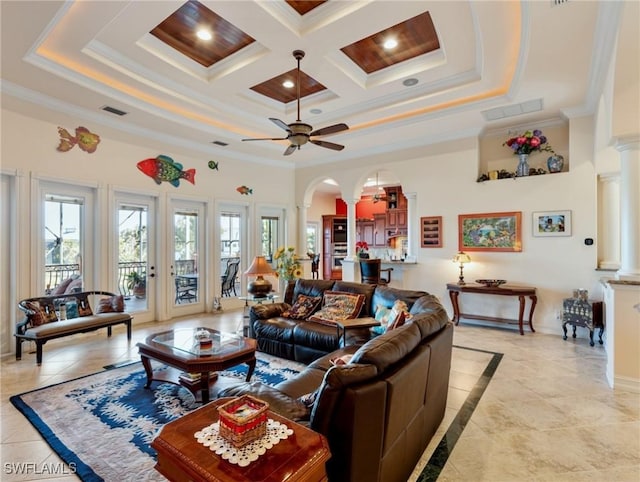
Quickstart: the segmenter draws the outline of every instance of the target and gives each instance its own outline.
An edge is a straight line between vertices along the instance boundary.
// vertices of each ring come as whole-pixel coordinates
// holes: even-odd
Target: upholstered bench
[[[36,361],[38,366],[42,364],[42,346],[49,340],[75,334],[93,331],[106,327],[108,336],[112,335],[112,325],[125,324],[127,328],[127,338],[131,341],[131,328],[132,316],[124,311],[124,303],[122,297],[109,292],[101,291],[83,291],[85,292],[70,293],[37,297],[21,300],[18,304],[19,309],[25,313],[25,318],[16,324],[16,360],[20,360],[22,356],[22,341],[33,341],[36,345]],[[96,310],[95,315],[91,307],[92,301]],[[61,312],[65,313],[65,319],[61,319]]]

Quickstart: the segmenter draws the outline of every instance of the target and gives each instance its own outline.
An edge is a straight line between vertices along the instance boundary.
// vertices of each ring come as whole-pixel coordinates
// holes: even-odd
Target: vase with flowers
[[[301,278],[303,274],[302,267],[294,247],[280,247],[273,256],[276,261],[276,273],[279,279],[283,280],[286,282],[296,279]]]
[[[369,257],[368,251],[369,247],[367,242],[365,241],[358,241],[356,244],[356,251],[358,258],[364,259],[368,259]]]
[[[532,131],[528,130],[522,134],[511,138],[502,144],[512,149],[513,153],[519,157],[519,163],[516,172],[516,177],[529,176],[529,171],[528,158],[531,153],[545,151],[553,152],[553,150],[549,145],[546,138],[539,129]]]

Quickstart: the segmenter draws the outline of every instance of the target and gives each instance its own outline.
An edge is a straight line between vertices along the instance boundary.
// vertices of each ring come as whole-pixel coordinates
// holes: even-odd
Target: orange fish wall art
[[[92,153],[96,151],[97,147],[100,142],[100,136],[94,133],[91,133],[87,128],[80,126],[75,129],[75,136],[71,135],[67,130],[61,127],[58,127],[58,131],[60,138],[57,150],[61,152],[66,152],[72,149],[76,145],[78,145],[80,149],[88,153]]]
[[[236,188],[236,191],[243,195],[246,195],[253,194],[253,193],[252,189],[244,185],[243,185]]]

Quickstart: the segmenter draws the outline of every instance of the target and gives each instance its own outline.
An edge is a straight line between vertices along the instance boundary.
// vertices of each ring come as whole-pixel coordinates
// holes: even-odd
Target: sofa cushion
[[[384,334],[374,338],[358,349],[351,360],[351,364],[371,364],[377,367],[379,373],[383,372],[390,366],[398,362],[409,353],[421,342],[422,338],[420,329],[413,323],[408,323],[396,329],[388,331]]]
[[[229,387],[222,390],[217,394],[218,398],[225,397],[237,397],[246,394],[253,396],[268,403],[270,410],[290,420],[297,421],[309,419],[310,409],[297,398],[292,398],[276,388],[257,382],[247,382]]]
[[[362,317],[373,317],[374,311],[372,302],[375,290],[376,290],[376,285],[365,284],[352,282],[340,281],[336,281],[333,286],[332,290],[350,293],[355,293],[364,295],[365,298],[363,306],[359,316]]]
[[[124,300],[123,295],[114,295],[114,296],[102,298],[99,300],[99,304],[97,308],[97,313],[123,312],[124,312]]]
[[[293,329],[299,324],[295,321],[287,318],[279,317],[276,317],[265,320],[259,319],[252,325],[257,339],[261,339],[276,340],[276,341],[288,343],[293,343]]]
[[[320,323],[310,321],[308,322],[298,322],[293,330],[293,343],[298,346],[307,347],[312,347],[318,351],[328,353],[338,348],[339,344],[339,340],[338,331],[335,325]]]
[[[323,323],[328,322],[328,323],[350,319],[357,318],[361,311],[365,299],[365,295],[352,293],[335,291],[326,291],[324,294],[321,309],[309,317],[309,321],[317,321]]]
[[[322,297],[325,291],[332,289],[334,282],[333,280],[315,280],[297,279],[294,285],[292,295],[292,300],[295,300],[301,294],[314,297]],[[286,296],[284,301],[287,301]]]
[[[320,296],[315,297],[303,294],[299,294],[290,309],[283,312],[282,317],[294,319],[301,319],[303,320],[308,318],[315,312],[322,302],[322,297]]]
[[[413,305],[423,296],[428,295],[426,292],[422,291],[407,290],[378,285],[376,288],[372,298],[372,307],[375,308],[378,304],[390,308],[392,308],[395,301],[400,300],[404,301],[409,309],[410,313],[412,313]]]
[[[65,293],[69,285],[72,283],[73,279],[74,278],[70,277],[62,281],[51,291],[51,295],[61,295]]]

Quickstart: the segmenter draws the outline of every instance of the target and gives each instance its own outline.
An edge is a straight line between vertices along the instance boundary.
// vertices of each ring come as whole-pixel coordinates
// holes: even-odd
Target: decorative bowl
[[[501,285],[506,283],[506,280],[494,279],[477,279],[476,282],[483,285],[487,287],[498,287]]]

